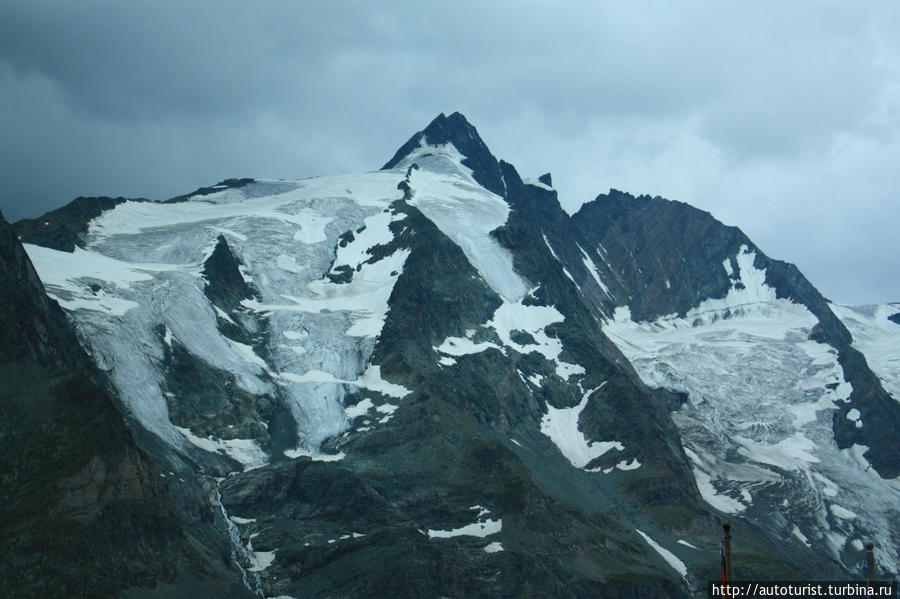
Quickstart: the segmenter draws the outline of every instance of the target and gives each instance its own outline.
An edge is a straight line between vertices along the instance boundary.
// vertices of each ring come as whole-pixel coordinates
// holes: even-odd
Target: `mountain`
[[[174,584],[208,590],[240,582],[250,594],[269,597],[446,596],[533,596],[688,597],[718,577],[721,519],[733,521],[736,575],[751,579],[840,579],[856,577],[864,542],[873,539],[882,574],[900,571],[900,540],[891,532],[900,512],[897,306],[859,308],[831,305],[794,266],[769,258],[742,233],[685,204],[610,190],[571,215],[562,210],[548,174],[530,182],[492,154],[471,124],[457,113],[439,117],[410,139],[380,171],[294,181],[231,179],[163,203],[89,198],[14,228],[37,272],[2,289],[27,289],[35,317],[4,319],[4,347],[29,346],[28,361],[54,355],[53,367],[84,371],[101,398],[83,414],[121,412],[116,435],[79,424],[64,385],[53,401],[68,403],[65,432],[81,442],[112,438],[145,466],[167,525],[107,536],[128,547],[166,531],[187,543],[166,567],[139,555],[122,559],[143,564],[144,578],[110,583],[165,597]],[[28,406],[44,376],[26,376],[3,405]],[[62,558],[46,580],[63,580],[79,567]],[[26,272],[27,261],[17,241],[8,235],[9,250]],[[58,418],[52,409],[34,412],[35,429]],[[46,449],[56,441],[31,435],[27,427],[15,432]],[[32,454],[9,443],[12,459],[29,460]],[[37,561],[41,549],[26,546],[15,553]],[[57,483],[46,497],[65,494]],[[25,593],[36,582],[16,582]],[[5,532],[16,518],[4,515]]]

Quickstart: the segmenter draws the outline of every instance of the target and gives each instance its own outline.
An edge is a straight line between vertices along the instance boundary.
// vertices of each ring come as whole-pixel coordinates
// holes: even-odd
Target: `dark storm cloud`
[[[81,195],[123,195],[165,198],[232,176],[297,177],[378,168],[408,136],[440,112],[460,110],[476,125],[491,148],[531,178],[552,169],[563,205],[570,210],[610,187],[687,201],[744,230],[770,255],[796,262],[829,297],[852,302],[900,300],[899,244],[890,231],[898,189],[894,165],[900,161],[900,47],[895,39],[900,20],[896,3],[734,2],[633,3],[462,1],[452,3],[270,0],[263,2],[131,2],[89,0],[4,3],[0,8],[0,174],[4,181],[0,206],[10,219],[35,216]]]

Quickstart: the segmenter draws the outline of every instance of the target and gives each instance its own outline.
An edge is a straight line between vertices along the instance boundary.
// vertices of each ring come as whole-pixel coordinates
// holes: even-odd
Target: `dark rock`
[[[204,264],[203,274],[207,283],[204,292],[210,302],[226,312],[231,312],[239,308],[242,300],[254,298],[258,295],[255,289],[246,282],[240,272],[240,262],[231,250],[224,236],[219,235],[213,252]]]
[[[552,178],[551,173],[545,173],[538,178],[539,182],[540,182],[549,187],[552,187]]]
[[[13,226],[15,233],[23,243],[38,245],[61,251],[72,252],[76,246],[84,247],[84,237],[88,229],[88,223],[105,211],[127,201],[150,201],[143,199],[133,199],[121,197],[114,198],[106,197],[78,197],[66,206],[47,213],[37,219],[26,219],[16,222]]]

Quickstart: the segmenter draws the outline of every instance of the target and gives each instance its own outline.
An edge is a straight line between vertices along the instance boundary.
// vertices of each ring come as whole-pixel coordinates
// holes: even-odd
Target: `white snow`
[[[486,326],[493,328],[504,345],[524,354],[536,351],[550,361],[556,362],[556,374],[567,381],[573,374],[582,374],[586,371],[582,366],[565,362],[559,359],[563,348],[560,339],[547,335],[545,328],[550,325],[564,320],[563,316],[554,306],[540,306],[524,305],[521,300],[515,302],[505,302],[499,306]],[[514,330],[524,331],[535,339],[535,344],[522,345],[512,340],[511,335]]]
[[[473,511],[477,511],[476,522],[451,530],[437,530],[429,529],[425,531],[421,531],[430,538],[450,538],[460,536],[466,536],[485,537],[500,532],[502,528],[502,520],[485,519],[485,516],[490,515],[490,510],[480,505],[475,505],[468,508]]]
[[[636,458],[632,458],[630,461],[624,460],[618,462],[615,467],[620,470],[625,471],[629,471],[638,469],[641,465],[640,461]]]
[[[392,404],[386,403],[376,407],[376,411],[385,415],[377,421],[381,424],[388,422],[392,418],[395,411],[397,410],[398,406]]]
[[[408,389],[398,384],[389,383],[382,378],[380,372],[380,365],[369,365],[365,371],[361,373],[357,379],[350,380],[338,378],[330,373],[319,370],[311,370],[301,375],[290,373],[281,373],[280,378],[293,383],[317,383],[348,384],[356,387],[378,392],[392,397],[401,398],[412,392]]]
[[[730,258],[726,258],[723,262],[723,267],[728,275],[729,277],[733,276],[733,269],[732,267]]]
[[[698,548],[692,544],[685,540],[681,539],[680,539],[676,542],[679,544],[689,547],[693,549],[698,550]]]
[[[496,349],[502,352],[503,351],[498,345],[488,342],[473,343],[470,339],[462,337],[448,337],[438,346],[433,348],[437,351],[450,356],[459,356],[479,353],[488,349]]]
[[[427,530],[427,536],[430,538],[450,538],[460,536],[467,536],[484,537],[498,533],[502,530],[502,520],[487,519],[487,520],[472,523],[453,530]]]
[[[685,446],[684,451],[692,463],[692,468],[697,486],[702,498],[708,503],[717,509],[725,513],[736,514],[745,510],[746,506],[740,502],[724,494],[719,493],[713,484],[711,476],[704,467],[705,465],[698,454]]]
[[[251,565],[248,571],[255,572],[259,572],[269,567],[274,561],[276,551],[270,551],[266,552],[260,551],[254,551],[253,546],[253,539],[259,535],[259,533],[254,533],[250,535],[247,546],[247,551],[249,559]]]
[[[604,293],[609,297],[611,297],[608,287],[602,280],[596,265],[587,252],[579,245],[578,247],[582,254],[583,258],[583,262],[587,270]],[[667,289],[669,286],[667,280]]]
[[[206,451],[213,453],[218,453],[229,456],[242,464],[245,471],[261,467],[267,463],[267,456],[254,439],[218,439],[211,436],[204,438],[196,436],[187,428],[176,427],[174,428],[183,435],[192,444]]]
[[[895,400],[900,401],[900,325],[887,319],[900,311],[896,305],[848,306],[830,303],[830,308],[849,330],[853,338],[852,346],[863,353],[870,368],[878,376],[884,388]]]
[[[370,398],[365,398],[355,405],[345,407],[344,412],[345,412],[345,416],[348,420],[367,414],[370,409],[375,406]]]
[[[791,533],[802,542],[802,543],[808,547],[812,546],[805,534],[801,531],[796,524],[792,526]]]
[[[487,553],[495,553],[500,552],[505,550],[500,542],[491,542],[482,549]]]
[[[634,529],[647,543],[652,548],[677,572],[683,577],[687,577],[687,569],[684,563],[670,551],[664,548],[660,545],[647,534],[638,529]]]
[[[322,461],[324,462],[339,461],[346,457],[344,453],[340,452],[336,454],[326,454],[316,451],[312,451],[302,447],[283,451],[284,455],[289,458],[294,459],[301,457],[308,457],[314,461]]]
[[[829,507],[831,512],[835,517],[840,518],[846,520],[851,520],[855,519],[859,516],[854,512],[836,504],[831,504]]]
[[[578,405],[570,408],[555,408],[548,404],[547,408],[548,412],[542,417],[541,426],[541,432],[549,438],[575,468],[584,468],[588,463],[614,449],[622,451],[625,447],[617,441],[607,441],[589,442],[578,428],[580,414],[586,407],[589,397],[602,386],[586,391]]]
[[[469,339],[476,331],[466,337],[448,337],[438,346],[433,348],[440,353],[449,356],[457,356],[479,353],[492,348],[507,353],[504,348],[508,347],[524,354],[537,352],[556,364],[555,373],[566,381],[575,374],[582,374],[586,371],[581,365],[568,363],[558,359],[563,349],[562,342],[557,338],[549,336],[544,329],[548,326],[564,320],[563,316],[554,306],[542,306],[524,305],[521,300],[514,302],[505,302],[499,306],[485,326],[494,330],[504,347],[488,341],[476,343]],[[513,341],[512,336],[513,331],[522,331],[532,336],[534,343],[522,344]]]

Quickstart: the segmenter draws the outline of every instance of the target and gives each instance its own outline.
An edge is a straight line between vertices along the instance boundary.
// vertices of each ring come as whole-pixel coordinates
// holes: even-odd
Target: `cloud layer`
[[[745,231],[767,254],[796,263],[828,297],[851,304],[900,300],[900,242],[896,233],[900,154],[900,7],[896,2],[692,2],[568,3],[459,0],[452,3],[269,0],[257,4],[230,0],[130,2],[49,0],[0,6],[0,177],[0,207],[10,220],[36,216],[82,195],[126,195],[164,199],[228,177],[299,177],[379,168],[409,136],[440,112],[462,111],[479,129],[491,149],[531,178],[551,170],[563,205],[571,211],[610,187],[686,201]]]

